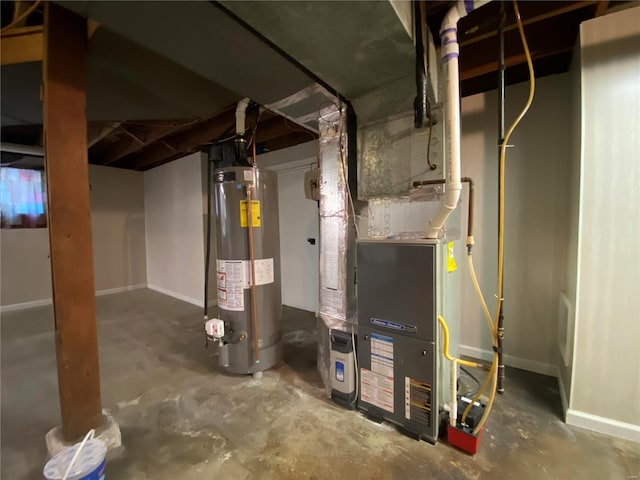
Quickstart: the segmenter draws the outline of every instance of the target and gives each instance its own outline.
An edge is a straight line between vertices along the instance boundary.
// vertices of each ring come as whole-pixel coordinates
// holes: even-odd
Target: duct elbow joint
[[[250,98],[244,98],[237,103],[235,117],[236,115],[236,136],[243,136],[246,128],[246,111],[250,102]]]
[[[443,226],[435,226],[429,221],[426,228],[425,237],[428,239],[437,239],[440,231],[441,231],[442,227]]]

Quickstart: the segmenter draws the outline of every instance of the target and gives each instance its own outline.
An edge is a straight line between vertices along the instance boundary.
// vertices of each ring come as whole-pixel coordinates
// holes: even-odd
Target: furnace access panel
[[[360,392],[358,407],[375,421],[387,420],[398,425],[408,434],[435,443],[438,433],[438,415],[435,342],[436,334],[435,298],[436,272],[436,244],[427,240],[361,240],[357,246],[358,286],[358,352]]]

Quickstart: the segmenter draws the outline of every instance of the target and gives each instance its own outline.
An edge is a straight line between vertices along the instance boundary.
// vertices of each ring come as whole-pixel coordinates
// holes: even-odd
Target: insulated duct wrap
[[[358,195],[361,200],[383,197],[393,197],[409,194],[413,181],[443,178],[442,144],[443,126],[441,120],[431,127],[431,136],[428,126],[420,130],[415,129],[412,111],[360,126],[358,133],[358,160],[359,164],[358,179]],[[429,166],[425,155],[428,150],[431,163],[436,167],[432,170]],[[440,115],[440,108],[433,107],[434,114]],[[432,142],[429,147],[429,136]]]
[[[320,136],[319,140],[320,194],[319,212],[320,216],[320,302],[318,325],[319,344],[318,351],[318,369],[323,381],[327,394],[330,395],[330,346],[329,337],[331,329],[336,329],[350,332],[355,304],[355,236],[353,219],[350,214],[349,193],[347,185],[348,169],[346,155],[347,149],[346,108],[340,109],[334,104],[321,110],[319,121]]]
[[[355,308],[353,278],[349,279],[349,271],[353,269],[355,240],[353,232],[353,220],[349,214],[349,195],[346,182],[348,177],[347,163],[342,152],[347,152],[346,115],[333,105],[322,110],[320,118],[320,156],[319,160],[320,172],[320,315],[345,322],[354,306]]]
[[[444,194],[444,185],[431,185],[415,189],[408,195],[393,197],[383,197],[368,199],[368,237],[378,239],[413,239],[424,238],[424,218],[428,218],[437,210],[440,200]],[[449,218],[443,230],[443,238],[454,240],[461,238],[462,224],[462,208],[457,208]]]

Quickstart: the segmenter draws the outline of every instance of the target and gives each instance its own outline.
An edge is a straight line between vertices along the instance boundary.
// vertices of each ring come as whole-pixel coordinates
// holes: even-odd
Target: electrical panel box
[[[409,435],[435,443],[438,436],[439,411],[437,374],[438,358],[436,347],[437,332],[436,307],[436,242],[427,240],[360,240],[357,247],[358,283],[358,342],[357,349],[360,389],[358,408],[375,421],[387,420],[399,426]]]

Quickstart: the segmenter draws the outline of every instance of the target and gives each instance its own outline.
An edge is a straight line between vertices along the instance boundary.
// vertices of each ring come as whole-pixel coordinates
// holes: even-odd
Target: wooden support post
[[[87,149],[87,127],[85,111],[85,67],[87,52],[87,23],[85,19],[51,2],[47,2],[45,17],[45,51],[43,67],[45,156],[48,202],[48,216],[58,377],[62,422],[62,434],[66,441],[76,440],[89,430],[102,425],[93,264]]]

